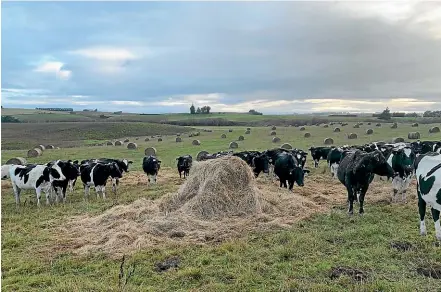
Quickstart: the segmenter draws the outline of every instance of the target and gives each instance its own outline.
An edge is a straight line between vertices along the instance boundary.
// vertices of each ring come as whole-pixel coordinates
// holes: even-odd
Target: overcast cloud
[[[395,2],[182,2],[2,2],[2,85],[2,106],[7,107],[32,107],[49,106],[159,113],[187,111],[192,102],[197,106],[210,105],[213,111],[247,111],[252,108],[267,113],[315,112],[324,111],[377,111],[389,106],[392,110],[419,111],[441,108],[441,2],[404,2]]]

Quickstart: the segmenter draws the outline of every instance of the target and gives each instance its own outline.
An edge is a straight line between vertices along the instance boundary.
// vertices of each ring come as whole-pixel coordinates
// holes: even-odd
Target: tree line
[[[190,114],[209,114],[211,109],[211,107],[209,106],[204,106],[201,108],[199,107],[196,109],[193,104],[192,104],[190,108]]]

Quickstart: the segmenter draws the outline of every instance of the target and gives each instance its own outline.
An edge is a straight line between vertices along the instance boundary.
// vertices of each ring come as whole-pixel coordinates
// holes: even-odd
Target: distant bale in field
[[[328,137],[329,138],[324,139],[324,144],[326,145],[330,145],[334,144],[334,140],[333,139]]]
[[[239,136],[238,140],[240,141],[244,141],[244,136],[240,135],[242,136]]]
[[[42,152],[40,148],[34,148],[36,149],[32,149],[27,152],[27,157],[37,157],[42,155]]]
[[[164,140],[162,138],[157,138],[159,139],[156,141],[161,142]]]
[[[61,147],[56,147],[57,150],[61,149],[59,148]]]
[[[418,132],[409,132],[408,135],[408,139],[420,139],[420,133]]]
[[[311,134],[309,132],[305,132],[304,135],[305,138],[307,138],[311,137]]]
[[[371,125],[371,122],[368,122],[367,125]]]
[[[363,122],[358,122],[359,125],[363,125]]]
[[[199,131],[195,133],[194,132],[194,136],[200,136],[201,133]],[[209,132],[212,132],[210,129]]]
[[[175,142],[176,140],[176,143],[182,142],[182,138],[180,137],[176,137]]]
[[[202,150],[203,151],[199,151],[197,154],[196,159],[197,161],[201,161],[201,160],[204,156],[209,154],[209,152]]]
[[[151,138],[146,137],[144,141],[146,142],[151,140],[149,139]]]
[[[433,127],[429,129],[429,133],[439,133],[440,132],[440,128],[438,126],[434,126],[436,127]]]
[[[302,128],[301,126],[299,130],[301,131],[305,131],[306,129],[306,128],[302,126]]]
[[[369,128],[371,129],[367,129],[366,132],[367,135],[370,135],[374,133],[373,129]]]
[[[124,142],[124,143],[128,143],[130,140],[129,139],[125,139]]]
[[[114,143],[111,141],[109,141],[105,144],[108,146],[114,146]]]
[[[188,137],[193,137],[195,135],[192,133],[190,133]]]
[[[46,145],[45,148],[48,149],[55,149],[55,146],[53,145]]]
[[[280,148],[289,150],[293,148],[291,144],[287,143],[285,143],[281,145]]]
[[[115,144],[115,146],[122,146],[123,144],[123,142],[121,141],[116,141]]]
[[[25,165],[27,164],[27,160],[25,158],[21,157],[14,157],[16,158],[12,158],[5,162],[7,163],[5,164]]]
[[[127,144],[127,149],[133,149],[131,150],[136,149],[138,148],[136,147],[138,147],[136,143],[132,142],[131,142]]]
[[[276,126],[272,126],[272,128],[271,128],[273,131],[276,130]]]
[[[381,123],[377,123],[376,126],[377,127],[381,127],[382,126]]]
[[[271,131],[270,134],[271,136],[275,136],[276,135],[276,131]]]
[[[250,134],[250,130],[246,130],[248,131],[245,131],[245,134]]]
[[[248,126],[247,131],[250,131],[252,129],[249,127]]]
[[[357,139],[358,137],[356,133],[351,133],[348,135],[348,139]]]
[[[201,144],[200,140],[193,140],[192,143],[192,145],[201,145]]]
[[[221,137],[222,139],[223,137],[223,139],[227,137],[226,134],[222,134]]]
[[[324,128],[328,128],[330,126],[328,124],[324,124],[323,126]]]
[[[280,142],[280,138],[276,137],[273,137],[272,141],[273,143],[277,143]]]
[[[152,134],[151,138],[155,138],[154,134],[153,136]]]
[[[341,123],[341,126],[347,126],[349,124],[347,123]]]
[[[353,128],[360,128],[360,125],[359,124],[355,124],[354,123]]]
[[[418,127],[420,125],[418,123],[414,123],[413,122],[412,127]]]
[[[330,122],[330,125],[334,125],[335,123],[334,122]]]
[[[234,142],[230,142],[229,147],[230,149],[234,149],[238,148],[238,143],[237,143],[233,141]]]
[[[405,141],[404,138],[398,137],[397,137],[393,139],[393,142],[396,143],[401,143]]]
[[[398,127],[397,123],[393,123],[390,128],[395,129]]]
[[[336,127],[337,128],[334,128],[333,132],[340,132],[341,131],[340,128]]]
[[[155,148],[153,147],[149,147],[147,148],[146,148],[144,152],[146,156],[151,156],[149,155],[156,156],[157,152]]]
[[[135,140],[139,140],[139,137],[136,137]]]
[[[227,131],[232,132],[233,132],[233,129],[230,129]]]
[[[43,152],[45,149],[46,149],[44,145],[38,145],[34,148],[39,149]]]
[[[182,135],[179,133],[177,133],[176,136],[179,137]]]

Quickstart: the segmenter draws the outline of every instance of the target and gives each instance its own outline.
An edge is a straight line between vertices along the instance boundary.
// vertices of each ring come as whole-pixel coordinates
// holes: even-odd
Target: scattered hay
[[[420,133],[418,132],[409,132],[408,135],[408,139],[420,139]]]
[[[398,128],[398,124],[397,123],[393,123],[390,127],[390,128],[394,129]]]
[[[226,134],[222,134],[221,137],[223,139],[225,139],[227,137]]]
[[[147,156],[156,156],[157,152],[157,150],[153,147],[149,147],[145,149],[144,154]]]
[[[129,149],[133,150],[138,148],[137,144],[133,142],[131,142],[127,144],[127,149]]]
[[[21,157],[14,157],[16,158],[12,158],[5,162],[7,163],[5,164],[25,165],[27,164],[27,160],[25,158]]]
[[[36,148],[29,150],[27,153],[27,157],[36,157],[41,156],[43,152],[42,152],[40,148]]]
[[[340,132],[341,130],[341,129],[337,127],[335,128],[334,128],[333,132]]]
[[[164,140],[162,138],[157,138],[159,139],[156,141],[161,142]]]
[[[114,146],[114,143],[111,141],[109,141],[105,144],[108,146]]]
[[[128,143],[130,140],[128,138],[124,140],[124,143]]]
[[[305,138],[307,138],[311,137],[311,134],[309,132],[305,132],[304,135]]]
[[[418,127],[420,125],[418,123],[414,123],[410,126],[414,127]]]
[[[201,144],[200,140],[194,140],[192,141],[192,145],[198,146],[196,145],[201,145]]]
[[[123,144],[123,142],[121,141],[116,141],[115,144],[115,146],[122,146]]]
[[[393,139],[393,142],[396,143],[401,143],[405,141],[405,139],[401,137],[397,137]]]
[[[369,128],[371,129],[367,129],[366,132],[367,135],[372,135],[374,133],[373,129]]]
[[[201,161],[201,158],[204,157],[204,156],[209,154],[209,152],[203,150],[203,151],[198,152],[196,159],[197,161]]]
[[[245,134],[250,134],[250,130],[246,130],[248,131],[245,131]]]
[[[273,143],[277,143],[281,141],[282,140],[278,137],[273,137],[272,140]]]
[[[356,133],[351,133],[348,135],[348,139],[357,139],[358,137]]]
[[[37,146],[33,148],[38,149],[40,149],[42,152],[46,149],[44,145],[37,145]]]
[[[324,140],[324,144],[326,145],[330,145],[334,144],[334,140],[333,139],[328,137],[329,138],[325,138]]]
[[[382,126],[381,123],[377,123],[376,126],[377,127],[381,127]]]
[[[238,148],[238,143],[233,141],[234,142],[230,142],[229,147],[230,149],[234,149]]]
[[[276,131],[271,131],[270,134],[271,136],[275,136],[276,135]]]
[[[176,137],[175,142],[176,140],[176,143],[182,142],[182,138],[180,137]]]
[[[272,126],[271,130],[275,131],[276,130],[276,126]]]
[[[285,143],[281,145],[280,148],[289,150],[294,148],[292,146],[292,145],[288,143]]]
[[[302,128],[301,126],[299,130],[301,131],[305,131],[306,129],[306,128],[302,126]]]
[[[244,141],[244,135],[243,137],[242,135],[238,137],[238,141]]]
[[[440,132],[440,128],[438,126],[434,126],[436,127],[433,127],[429,129],[429,133],[439,133]]]
[[[45,148],[48,149],[55,149],[55,146],[53,145],[46,145]]]

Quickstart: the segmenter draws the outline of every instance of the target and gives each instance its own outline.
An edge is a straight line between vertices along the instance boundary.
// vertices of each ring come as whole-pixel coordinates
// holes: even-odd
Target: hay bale
[[[362,125],[363,125],[363,122],[360,122],[357,124]]]
[[[229,129],[229,132],[233,132],[233,129]]]
[[[193,140],[192,143],[192,145],[201,145],[201,144],[200,140]]]
[[[115,146],[122,146],[123,144],[123,142],[121,141],[116,141],[115,144]]]
[[[193,137],[195,135],[192,133],[190,133],[188,137]]]
[[[114,146],[114,143],[111,141],[109,141],[105,144],[108,146]]]
[[[405,141],[404,138],[398,137],[397,137],[393,139],[393,142],[396,143],[401,143]]]
[[[161,142],[164,140],[162,138],[157,138],[159,139],[156,141]]]
[[[433,126],[435,127],[431,127],[429,130],[429,133],[439,133],[440,132],[440,128],[437,126]]]
[[[176,136],[179,137],[182,135],[179,133],[177,133]]]
[[[409,132],[408,135],[408,139],[420,139],[420,133],[418,132]]]
[[[37,157],[42,155],[42,152],[40,148],[36,148],[29,150],[27,153],[27,157]]]
[[[250,131],[252,129],[248,127],[247,130],[248,131]]]
[[[200,132],[199,131],[195,133],[194,132],[194,136],[200,136]],[[211,133],[211,130],[210,131]]]
[[[147,156],[156,156],[157,152],[155,148],[153,147],[149,147],[145,149],[144,154]]]
[[[292,146],[292,145],[289,144],[289,143],[285,143],[281,145],[280,148],[289,150],[294,148]]]
[[[368,122],[367,125],[371,125],[371,122]]]
[[[357,139],[358,137],[356,133],[351,133],[348,135],[348,139]]]
[[[390,128],[395,129],[398,127],[397,123],[393,123]]]
[[[276,134],[276,132],[275,131],[271,131],[270,134],[271,136],[275,136]]]
[[[244,136],[240,135],[242,136],[239,136],[238,140],[240,141],[244,141]]]
[[[360,125],[359,124],[355,124],[354,123],[353,128],[360,128]]]
[[[186,214],[199,219],[216,221],[223,218],[253,216],[262,213],[258,190],[255,183],[254,175],[249,166],[241,158],[230,156],[196,163],[193,166],[190,175],[177,193],[170,196],[165,200],[161,202],[160,210],[165,213],[168,213],[179,210],[180,213]]]
[[[202,161],[201,160],[204,156],[209,154],[209,152],[203,150],[199,152],[198,153],[196,157],[196,160],[198,161]]]
[[[27,164],[27,160],[25,158],[21,157],[14,157],[16,158],[12,158],[5,162],[7,163],[5,164],[25,165]]]
[[[44,145],[36,145],[38,146],[34,147],[34,149],[40,149],[42,152],[46,149]]]
[[[276,137],[273,137],[272,141],[273,143],[277,143],[280,142],[280,138]]]
[[[137,149],[137,144],[133,142],[131,142],[127,144],[127,149],[133,149],[131,150],[136,149]]]
[[[127,139],[124,140],[124,143],[128,143],[129,141],[128,137]]]
[[[233,141],[234,142],[230,142],[229,147],[230,149],[234,149],[238,148],[238,143],[237,143]]]
[[[301,131],[305,131],[306,130],[305,127],[302,126],[302,128],[301,126],[299,130]]]
[[[176,137],[175,142],[176,140],[176,143],[182,142],[182,138],[180,137]]]
[[[275,131],[276,130],[276,126],[272,126],[271,130]]]
[[[227,137],[226,134],[222,134],[221,137],[223,139]]]
[[[370,128],[366,130],[366,134],[369,135],[373,134],[374,133],[373,129]]]
[[[377,123],[376,126],[377,127],[381,127],[382,126],[381,123]]]
[[[418,127],[420,125],[418,123],[414,123],[410,126],[414,127]]]
[[[334,128],[333,132],[341,132],[340,128],[336,127],[337,128]]]
[[[326,145],[330,145],[334,144],[334,140],[333,139],[328,137],[329,138],[325,138],[324,140],[324,144]]]
[[[135,140],[139,140],[139,137],[136,137]]]
[[[46,145],[45,148],[48,149],[55,149],[55,146],[53,145]]]
[[[311,134],[309,132],[305,132],[304,135],[305,138],[307,138],[311,137]]]
[[[324,124],[323,126],[324,128],[328,128],[330,126],[328,124]]]
[[[245,131],[245,134],[250,134],[250,130],[246,130],[248,131]]]
[[[149,139],[151,138],[146,137],[144,141],[146,142],[151,140]]]

